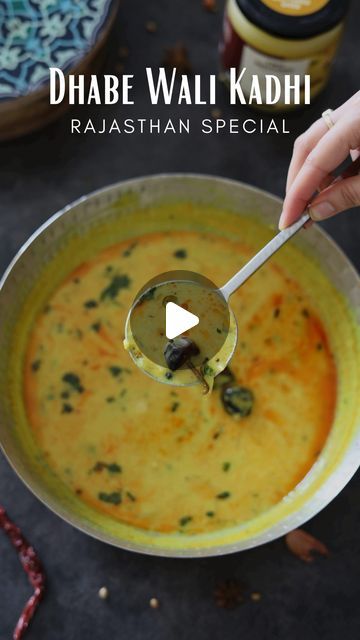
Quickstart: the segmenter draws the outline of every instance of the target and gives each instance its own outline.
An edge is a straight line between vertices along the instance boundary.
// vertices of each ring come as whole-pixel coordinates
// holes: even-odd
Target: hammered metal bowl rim
[[[298,511],[277,522],[269,529],[251,538],[230,544],[219,544],[209,547],[189,549],[165,548],[130,541],[99,530],[62,506],[56,498],[50,499],[39,478],[34,478],[29,471],[21,472],[1,441],[0,448],[13,470],[35,497],[54,513],[76,529],[100,541],[125,550],[158,557],[187,558],[214,557],[233,553],[253,548],[279,538],[302,524],[321,511],[345,486],[355,473],[360,463],[360,424],[356,434],[350,443],[340,463],[333,473],[314,495],[302,505]],[[282,206],[281,198],[265,190],[237,180],[215,175],[186,172],[176,172],[140,176],[135,178],[119,181],[93,191],[76,199],[53,214],[38,227],[21,246],[5,270],[0,280],[0,298],[4,286],[17,263],[38,237],[42,235],[57,220],[81,204],[115,190],[124,190],[138,187],[142,183],[189,179],[196,181],[211,181],[226,186],[243,189],[247,192],[257,194]],[[350,260],[328,233],[321,228],[317,228],[317,232],[325,238],[332,251],[336,252],[347,264],[356,283],[360,286],[360,275]],[[331,491],[323,491],[332,479]],[[295,513],[297,517],[294,523]],[[317,500],[313,499],[317,495]]]

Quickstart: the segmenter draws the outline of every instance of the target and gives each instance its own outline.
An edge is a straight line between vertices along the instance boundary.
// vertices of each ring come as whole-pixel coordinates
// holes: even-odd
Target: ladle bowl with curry
[[[135,294],[146,281],[160,273],[181,269],[200,273],[220,285],[273,236],[281,206],[277,198],[247,185],[214,177],[186,175],[164,175],[123,182],[79,200],[51,218],[28,241],[10,265],[0,284],[0,440],[5,455],[24,482],[49,508],[82,531],[120,547],[149,554],[190,557],[223,554],[259,545],[294,529],[322,509],[341,490],[355,472],[360,462],[360,379],[359,276],[339,248],[316,225],[301,233],[234,294],[231,305],[237,323],[238,343],[229,366],[215,378],[212,392],[203,396],[198,386],[182,387],[161,384],[140,371],[123,347],[124,324]]]

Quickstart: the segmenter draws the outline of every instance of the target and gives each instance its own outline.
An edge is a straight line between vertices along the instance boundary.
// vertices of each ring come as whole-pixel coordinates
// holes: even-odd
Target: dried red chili
[[[29,582],[34,587],[34,592],[25,605],[17,624],[13,634],[13,640],[20,640],[28,626],[43,596],[45,580],[45,575],[38,557],[33,547],[27,541],[17,526],[10,520],[5,511],[4,508],[0,507],[0,526],[7,535],[10,541],[17,551],[19,559],[25,572],[28,576]]]

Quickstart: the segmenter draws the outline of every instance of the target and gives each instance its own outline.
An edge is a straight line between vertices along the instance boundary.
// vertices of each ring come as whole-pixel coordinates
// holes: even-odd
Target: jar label
[[[262,3],[271,9],[277,12],[285,15],[300,16],[305,16],[316,12],[324,8],[329,2],[329,0],[262,0]]]
[[[252,86],[252,76],[255,75],[258,77],[260,89],[264,103],[266,96],[266,88],[267,76],[274,75],[278,79],[281,89],[283,95],[284,88],[285,76],[291,76],[295,75],[304,76],[308,71],[311,61],[310,59],[302,59],[286,60],[269,56],[259,52],[247,45],[244,45],[241,60],[240,67],[246,67],[247,72],[242,83],[244,94],[249,98]]]

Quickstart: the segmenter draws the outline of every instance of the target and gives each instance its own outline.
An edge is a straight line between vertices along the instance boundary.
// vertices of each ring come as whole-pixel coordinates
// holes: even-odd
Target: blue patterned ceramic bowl
[[[65,74],[83,71],[86,64],[102,43],[112,21],[116,7],[114,0],[0,0],[0,138],[15,136],[38,126],[54,116],[56,109],[49,106],[48,96],[49,80],[49,67],[59,67]],[[48,111],[49,118],[44,117],[44,110]]]

